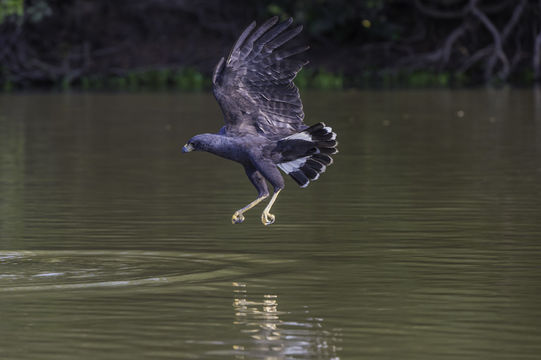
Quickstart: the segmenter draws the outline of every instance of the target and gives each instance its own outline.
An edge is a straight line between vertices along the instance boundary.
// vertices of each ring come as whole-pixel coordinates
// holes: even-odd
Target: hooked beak
[[[194,150],[194,147],[190,144],[185,144],[182,148],[182,152],[185,153],[186,153],[190,152]]]

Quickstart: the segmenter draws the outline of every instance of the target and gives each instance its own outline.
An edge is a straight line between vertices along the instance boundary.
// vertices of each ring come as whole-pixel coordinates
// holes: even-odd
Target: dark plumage
[[[266,180],[274,187],[274,194],[261,216],[263,224],[268,225],[274,223],[275,217],[269,211],[284,185],[284,181],[278,168],[288,174],[302,187],[308,186],[309,182],[318,178],[332,162],[331,155],[337,152],[336,134],[322,122],[309,127],[303,123],[304,113],[298,90],[293,81],[296,75],[307,62],[294,57],[307,50],[308,46],[293,48],[283,46],[302,31],[302,26],[291,27],[292,18],[278,24],[278,17],[273,17],[256,29],[256,25],[253,21],[240,36],[227,59],[221,58],[214,72],[213,79],[213,92],[222,110],[226,125],[216,134],[202,134],[194,136],[183,148],[183,153],[195,150],[207,151],[222,157],[239,162],[244,166],[247,176],[258,191],[258,198],[233,214],[232,223],[239,223],[244,221],[243,213],[255,206],[269,195]]]

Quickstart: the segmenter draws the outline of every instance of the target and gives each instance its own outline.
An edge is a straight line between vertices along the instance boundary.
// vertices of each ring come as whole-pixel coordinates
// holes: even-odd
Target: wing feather
[[[269,19],[256,30],[252,34],[246,41],[243,46],[240,52],[240,58],[244,58],[252,51],[255,40],[256,41],[268,30],[278,22],[278,17],[276,16]]]
[[[275,61],[277,61],[282,60],[301,53],[309,49],[309,46],[303,46],[294,48],[288,49],[286,49],[275,52],[273,57]]]
[[[281,46],[296,36],[302,31],[303,27],[304,26],[300,25],[288,31],[283,33],[267,43],[265,46],[268,52],[272,52],[275,49]]]
[[[213,92],[223,111],[227,131],[236,134],[244,132],[258,133],[272,139],[284,137],[307,127],[303,122],[304,114],[299,92],[292,80],[307,62],[293,57],[307,51],[308,46],[288,48],[287,43],[298,35],[303,30],[301,25],[291,28],[292,18],[278,24],[278,17],[273,17],[257,28],[253,22],[243,31],[226,60],[222,58],[216,67],[213,77]]]
[[[231,51],[231,53],[228,59],[228,64],[232,58],[232,54],[236,53],[239,48],[244,42],[256,25],[256,21],[253,21],[243,32],[238,39],[235,44]]]
[[[273,27],[256,41],[253,54],[257,55],[266,44],[272,40],[290,26],[293,20],[290,17],[289,19]]]

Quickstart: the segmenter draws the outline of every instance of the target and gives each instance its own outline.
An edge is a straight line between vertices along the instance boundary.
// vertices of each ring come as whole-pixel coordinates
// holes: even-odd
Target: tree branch
[[[502,69],[500,75],[501,79],[506,79],[509,74],[509,62],[503,48],[503,44],[502,37],[495,25],[490,20],[478,7],[477,4],[480,0],[471,0],[471,13],[480,20],[491,34],[493,38],[493,54],[489,59],[487,67],[486,66],[484,77],[487,82],[492,76],[494,67],[498,59],[502,62]]]
[[[534,42],[534,54],[532,64],[534,72],[534,77],[537,82],[541,81],[541,30],[537,35]],[[541,11],[541,0],[539,0],[539,7]]]
[[[541,81],[541,32],[535,37],[534,49],[533,64],[534,76],[537,81]]]
[[[423,4],[421,0],[415,0],[415,4],[418,9],[423,13],[431,17],[443,19],[454,19],[462,17],[467,13],[467,7],[463,7],[461,10],[449,11],[443,11],[429,7]]]

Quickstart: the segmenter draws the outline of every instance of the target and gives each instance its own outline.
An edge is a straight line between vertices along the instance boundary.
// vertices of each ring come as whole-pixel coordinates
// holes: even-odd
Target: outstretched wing
[[[278,24],[278,17],[273,17],[254,31],[255,22],[249,25],[236,42],[227,60],[221,59],[216,68],[213,77],[213,92],[223,111],[227,131],[239,133],[248,132],[257,133],[272,139],[284,137],[307,127],[303,122],[304,115],[299,92],[293,81],[296,75],[307,62],[292,57],[307,50],[308,46],[293,48],[284,48],[285,44],[300,33],[302,29],[301,25],[291,28],[292,18]]]

